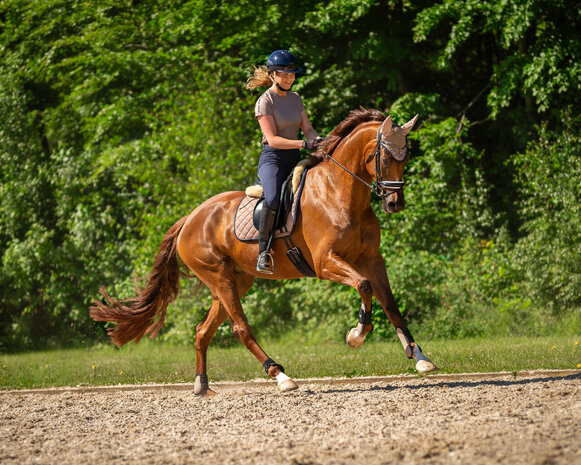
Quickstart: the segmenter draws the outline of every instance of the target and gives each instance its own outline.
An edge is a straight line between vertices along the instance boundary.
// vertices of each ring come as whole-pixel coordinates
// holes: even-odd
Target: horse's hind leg
[[[206,371],[206,358],[209,345],[218,328],[227,318],[227,314],[217,298],[213,297],[213,301],[209,310],[200,323],[196,326],[196,336],[195,340],[196,352],[196,379],[194,389],[194,394],[198,395],[215,394],[209,387]]]
[[[240,299],[244,293],[248,290],[254,278],[249,275],[241,275],[241,273],[231,272],[233,273],[222,273],[214,289],[215,292],[226,312],[230,321],[234,337],[244,345],[257,359],[263,366],[267,374],[278,382],[278,389],[282,391],[289,391],[299,388],[294,381],[284,374],[284,368],[280,365],[274,362],[262,349],[258,344],[254,336],[251,328],[244,314]],[[250,285],[245,289],[243,293],[237,292],[232,288],[236,287],[239,290],[245,286],[240,284],[250,277]],[[232,276],[235,275],[237,279],[228,280],[228,275]],[[237,286],[233,286],[234,282]]]
[[[207,373],[207,367],[206,363],[207,355],[207,351],[212,339],[220,325],[228,318],[228,314],[217,296],[212,294],[212,303],[209,310],[196,328],[196,337],[195,341],[196,349],[196,380],[194,390],[195,395],[214,395],[216,393],[209,388]],[[252,285],[254,280],[251,276],[246,279],[239,279],[236,283],[236,292],[240,299],[249,290]]]

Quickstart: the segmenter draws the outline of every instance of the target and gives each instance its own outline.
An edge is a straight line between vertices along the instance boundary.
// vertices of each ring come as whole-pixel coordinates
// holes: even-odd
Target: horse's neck
[[[340,143],[332,155],[332,157],[345,168],[343,168],[336,163],[329,159],[317,166],[311,183],[317,187],[319,198],[324,199],[326,205],[343,211],[350,215],[356,212],[363,212],[370,204],[370,188],[364,183],[371,184],[372,179],[366,168],[366,160],[370,151],[370,146],[373,142],[373,127],[367,127],[351,134]]]

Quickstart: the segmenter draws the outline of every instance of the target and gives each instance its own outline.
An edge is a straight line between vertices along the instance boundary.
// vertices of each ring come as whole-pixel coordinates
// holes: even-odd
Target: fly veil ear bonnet
[[[408,149],[407,145],[407,141],[405,138],[409,133],[415,124],[419,116],[417,115],[401,127],[403,134],[404,142],[401,146],[387,139],[392,133],[394,127],[398,127],[392,120],[390,116],[387,117],[379,129],[377,140],[377,144],[387,151],[390,156],[397,161],[400,162],[404,161],[407,156]]]

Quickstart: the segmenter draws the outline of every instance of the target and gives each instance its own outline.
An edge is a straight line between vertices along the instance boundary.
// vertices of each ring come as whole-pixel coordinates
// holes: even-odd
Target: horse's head
[[[376,173],[375,192],[382,197],[382,207],[385,212],[392,213],[397,213],[405,207],[405,199],[403,191],[404,184],[403,179],[403,174],[405,166],[409,159],[407,145],[407,136],[417,121],[419,115],[417,115],[401,127],[393,124],[390,116],[387,117],[379,129],[376,148],[374,152],[375,156],[375,169]]]

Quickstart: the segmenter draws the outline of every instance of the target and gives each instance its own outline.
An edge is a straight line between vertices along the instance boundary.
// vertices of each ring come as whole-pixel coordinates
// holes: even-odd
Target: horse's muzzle
[[[390,213],[397,213],[405,208],[405,200],[403,192],[395,192],[382,199],[382,208],[385,212]]]

